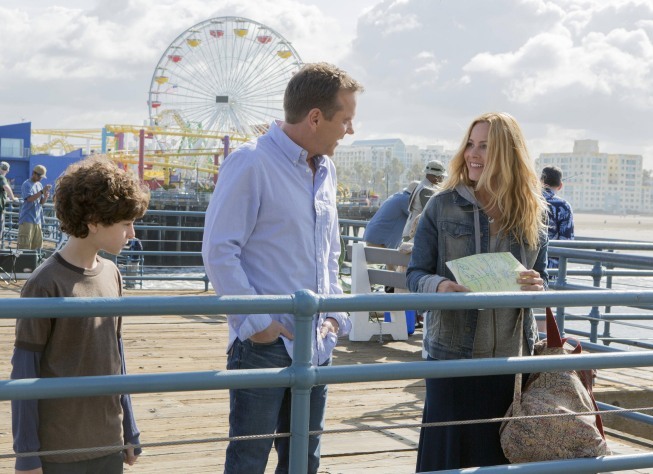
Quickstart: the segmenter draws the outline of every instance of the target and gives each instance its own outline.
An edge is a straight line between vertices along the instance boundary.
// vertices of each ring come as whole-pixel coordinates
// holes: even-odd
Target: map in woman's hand
[[[498,253],[482,253],[446,262],[447,266],[456,278],[457,283],[467,287],[473,292],[521,291],[521,287],[517,280],[519,272],[527,270],[510,252],[500,252]]]

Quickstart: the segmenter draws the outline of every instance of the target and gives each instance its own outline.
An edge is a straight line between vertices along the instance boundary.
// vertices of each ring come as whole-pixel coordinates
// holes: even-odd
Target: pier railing
[[[188,211],[151,209],[135,226],[137,235],[143,242],[144,251],[124,250],[120,256],[105,255],[117,263],[129,287],[143,288],[146,281],[151,289],[164,282],[172,281],[202,286],[207,292],[210,284],[201,260],[201,244],[205,211]],[[647,289],[653,287],[653,242],[607,241],[579,237],[573,241],[550,241],[549,254],[560,259],[560,268],[549,271],[557,280],[551,283],[551,289],[563,291],[593,289]],[[626,345],[652,349],[653,345],[645,336],[641,340],[617,335],[623,327],[637,327],[639,322],[653,320],[653,307],[640,307],[622,309],[618,312],[611,306],[592,306],[583,314],[560,307],[556,311],[559,325],[570,334],[587,338],[594,343]],[[65,236],[60,229],[51,203],[45,203],[44,241],[48,242],[44,249],[44,257],[63,244]],[[8,203],[6,215],[6,231],[3,236],[2,249],[16,249],[17,227],[19,204]],[[359,241],[368,221],[341,218],[340,229],[345,243]],[[575,326],[564,329],[563,312],[566,321],[573,322],[583,320],[589,322],[589,330]],[[650,333],[650,328],[645,326],[643,334]]]
[[[290,367],[278,369],[188,372],[110,376],[9,380],[0,380],[0,400],[57,398],[132,393],[143,393],[266,387],[290,387],[292,391],[290,438],[290,473],[306,473],[307,467],[310,390],[314,385],[376,381],[523,373],[585,369],[653,367],[653,351],[615,352],[594,354],[538,357],[524,357],[428,362],[383,363],[317,367],[311,365],[314,314],[324,312],[426,309],[452,309],[522,307],[626,306],[653,305],[653,291],[580,291],[455,294],[383,294],[320,296],[304,290],[291,295],[270,296],[83,298],[56,298],[6,299],[0,309],[0,319],[108,316],[144,316],[167,315],[292,313],[295,318],[295,332],[293,362]],[[653,452],[641,454],[612,456],[451,471],[446,472],[511,472],[516,469],[529,473],[602,472],[653,467]],[[639,414],[641,420],[649,423],[652,417]]]

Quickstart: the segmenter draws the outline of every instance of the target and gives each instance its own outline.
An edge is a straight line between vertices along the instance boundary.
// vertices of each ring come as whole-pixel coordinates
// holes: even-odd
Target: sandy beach
[[[574,213],[575,234],[577,239],[583,237],[589,237],[605,239],[617,239],[641,241],[653,241],[653,216],[647,215],[624,215]]]

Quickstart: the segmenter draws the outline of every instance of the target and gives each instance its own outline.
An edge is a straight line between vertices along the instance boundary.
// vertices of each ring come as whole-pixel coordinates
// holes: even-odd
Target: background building
[[[421,180],[424,176],[425,164],[434,159],[441,161],[446,167],[455,152],[446,150],[441,146],[434,145],[422,148],[412,145],[407,145],[400,139],[356,140],[349,146],[342,145],[336,148],[334,160],[338,169],[338,178],[340,183],[353,191],[370,190],[384,199],[391,194],[402,189],[412,180]]]
[[[559,166],[563,172],[563,188],[559,194],[569,201],[575,211],[591,211],[613,213],[638,213],[653,212],[650,180],[643,181],[645,175],[642,165],[642,155],[600,153],[598,140],[575,140],[572,153],[542,153],[536,161],[536,165],[539,170],[548,165]]]
[[[32,154],[31,147],[31,122],[22,122],[22,123],[0,126],[0,161],[7,161],[11,167],[7,178],[15,194],[19,197],[23,181],[31,177],[33,166],[40,164],[45,166],[47,170],[47,178],[42,183],[55,185],[56,178],[72,163],[77,161],[83,157],[81,149],[73,150],[61,156],[54,156],[47,154]]]

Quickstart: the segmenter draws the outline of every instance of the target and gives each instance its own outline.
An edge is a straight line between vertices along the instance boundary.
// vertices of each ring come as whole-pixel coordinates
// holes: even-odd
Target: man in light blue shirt
[[[357,93],[362,91],[362,86],[343,71],[328,63],[306,64],[289,82],[284,97],[285,122],[274,122],[266,134],[244,145],[230,155],[222,165],[214,194],[206,214],[202,253],[207,274],[218,295],[268,295],[289,294],[301,289],[308,289],[320,294],[342,294],[338,281],[338,258],[341,250],[336,202],[337,185],[334,165],[331,159],[339,140],[354,132],[352,122],[355,114]],[[229,314],[228,369],[276,368],[289,366],[292,362],[294,329],[294,320],[291,314]],[[290,424],[290,388],[230,389],[230,436],[289,432]],[[328,365],[338,337],[348,334],[351,324],[345,313],[316,314],[313,323],[313,365]],[[272,439],[230,442],[225,462],[225,473],[264,473],[271,446]],[[327,390],[325,386],[315,386],[311,393],[310,431],[323,429]],[[288,472],[289,438],[277,438],[274,443],[278,454],[277,473]],[[308,473],[316,473],[319,467],[320,436],[310,436]]]

